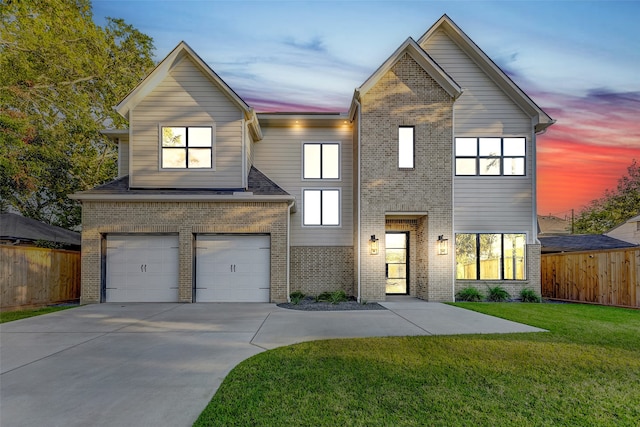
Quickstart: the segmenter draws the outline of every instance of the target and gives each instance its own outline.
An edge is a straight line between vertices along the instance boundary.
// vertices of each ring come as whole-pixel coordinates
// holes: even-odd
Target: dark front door
[[[405,295],[409,294],[409,241],[407,232],[387,232],[385,236],[386,268],[386,294],[396,294]]]

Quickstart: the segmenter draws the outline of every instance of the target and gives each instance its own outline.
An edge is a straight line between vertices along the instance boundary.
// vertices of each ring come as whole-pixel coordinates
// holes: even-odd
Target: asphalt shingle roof
[[[604,235],[562,235],[560,236],[539,236],[538,238],[542,245],[542,253],[566,252],[583,251],[607,249],[620,249],[624,248],[635,247],[636,245]]]
[[[11,240],[25,240],[30,241],[43,240],[71,245],[81,245],[81,237],[80,233],[44,223],[36,220],[11,213],[0,214],[0,239]]]

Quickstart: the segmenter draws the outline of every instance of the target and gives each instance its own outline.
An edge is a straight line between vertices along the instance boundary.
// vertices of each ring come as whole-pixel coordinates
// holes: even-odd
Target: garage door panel
[[[176,302],[178,298],[178,236],[129,235],[125,236],[109,235],[107,239],[107,261],[105,298],[107,302]]]
[[[211,236],[201,235],[197,237],[196,254],[196,302],[269,302],[270,266],[270,237],[263,235],[245,235],[227,236],[219,235]]]

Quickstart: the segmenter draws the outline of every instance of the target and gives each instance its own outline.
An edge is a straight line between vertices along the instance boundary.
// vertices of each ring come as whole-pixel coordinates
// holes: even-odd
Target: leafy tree
[[[600,234],[605,232],[640,213],[640,166],[634,158],[628,169],[628,175],[621,177],[618,181],[616,190],[606,190],[602,197],[593,201],[583,210],[579,214],[574,223],[575,233],[590,234]]]
[[[71,229],[80,223],[80,205],[66,196],[74,192],[88,189],[114,178],[116,171],[116,147],[100,134],[100,129],[125,127],[125,120],[111,109],[153,68],[153,40],[122,20],[109,18],[104,29],[93,22],[90,0],[3,0],[0,6],[0,210],[14,209],[26,216]]]

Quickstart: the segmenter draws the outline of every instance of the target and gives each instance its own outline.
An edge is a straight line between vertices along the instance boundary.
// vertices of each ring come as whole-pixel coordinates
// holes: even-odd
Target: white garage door
[[[196,239],[196,302],[269,302],[270,274],[270,237],[265,235],[199,235]]]
[[[178,236],[122,235],[108,235],[106,239],[107,243],[106,258],[106,291],[105,298],[106,302],[178,302]]]

